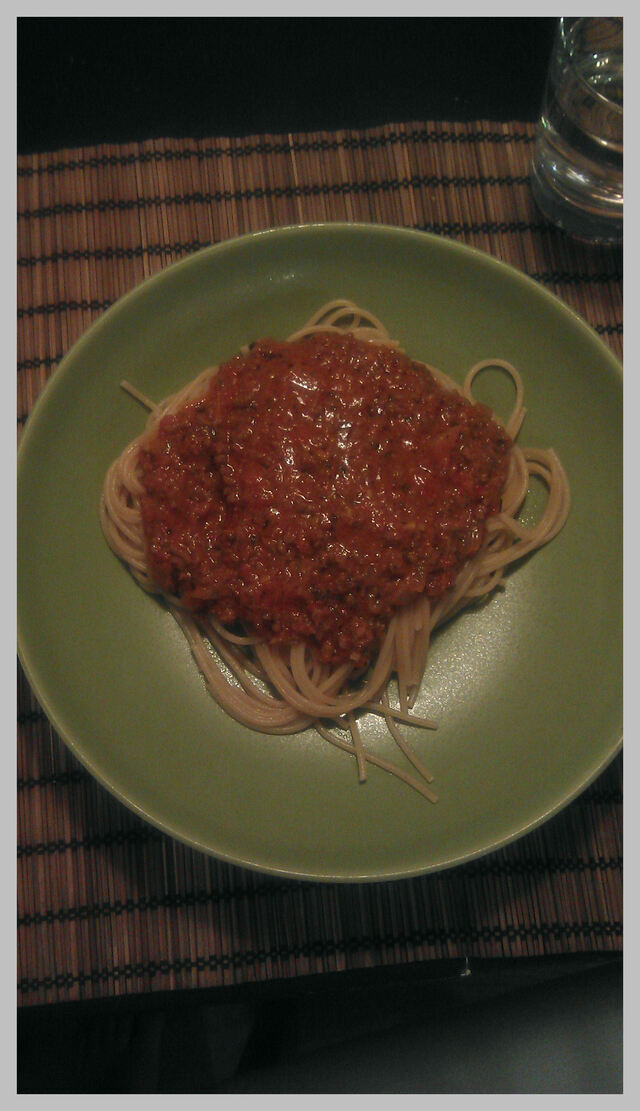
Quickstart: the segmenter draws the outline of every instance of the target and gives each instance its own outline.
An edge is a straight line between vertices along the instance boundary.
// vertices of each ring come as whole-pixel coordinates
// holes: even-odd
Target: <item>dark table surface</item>
[[[536,120],[556,21],[549,18],[308,18],[110,19],[65,19],[23,18],[18,21],[18,146],[20,153],[172,135],[186,137],[370,127],[399,120],[430,119]]]
[[[327,979],[323,987],[303,983],[283,993],[212,992],[193,999],[176,995],[122,1005],[35,1007],[20,1015],[18,1031],[18,1090],[23,1092],[406,1091],[620,1091],[621,1079],[621,973],[619,957],[581,958],[525,962],[491,962],[477,975],[471,995],[457,969],[441,966],[419,974]],[[20,18],[17,37],[17,133],[19,154],[166,136],[194,137],[373,126],[399,120],[536,120],[556,20],[547,18],[310,18],[108,19]],[[466,1045],[465,1068],[451,1046]],[[425,1048],[438,1046],[437,1062]]]

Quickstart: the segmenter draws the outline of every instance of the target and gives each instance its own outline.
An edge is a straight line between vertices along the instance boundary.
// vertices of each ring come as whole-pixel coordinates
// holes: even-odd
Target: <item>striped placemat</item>
[[[551,822],[508,848],[448,873],[377,885],[317,885],[260,876],[197,854],[140,821],[91,779],[58,739],[18,669],[18,999],[22,1005],[165,990],[239,984],[444,958],[512,957],[619,951],[622,946],[621,759],[617,759],[584,795]],[[527,180],[534,131],[530,123],[478,121],[471,123],[413,122],[363,130],[218,139],[167,139],[22,156],[18,159],[18,433],[64,352],[105,309],[144,278],[206,245],[261,228],[313,221],[363,221],[419,228],[457,239],[512,264],[553,291],[587,320],[621,358],[622,350],[622,264],[620,252],[578,244],[545,223],[533,205]]]

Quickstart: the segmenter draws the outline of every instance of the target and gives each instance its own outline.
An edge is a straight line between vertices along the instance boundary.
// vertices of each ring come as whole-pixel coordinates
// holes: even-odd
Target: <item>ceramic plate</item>
[[[335,224],[278,229],[222,243],[178,263],[141,285],[104,314],[64,358],[26,424],[18,462],[18,623],[20,656],[36,695],[65,743],[98,780],[144,819],[199,850],[263,872],[326,880],[382,880],[449,867],[502,846],[556,813],[602,771],[621,745],[621,686],[622,376],[619,364],[593,331],[569,309],[529,278],[483,254],[445,239],[396,228]],[[459,381],[473,361],[490,356],[507,358],[523,373],[528,411],[520,442],[555,448],[566,468],[574,498],[569,522],[556,540],[515,568],[487,606],[461,615],[435,635],[418,705],[440,721],[436,732],[409,729],[406,736],[435,776],[436,806],[375,767],[359,786],[354,762],[309,731],[295,737],[262,736],[235,723],[209,697],[180,632],[161,604],[140,589],[104,543],[98,516],[99,494],[107,465],[141,429],[145,413],[118,385],[123,377],[157,400],[261,334],[286,337],[325,300],[346,296],[379,316],[411,355],[437,366]],[[362,726],[367,745],[395,761],[394,744],[376,719]],[[488,378],[482,398],[499,411],[509,409],[505,382]],[[524,509],[533,520],[541,493],[534,489]]]

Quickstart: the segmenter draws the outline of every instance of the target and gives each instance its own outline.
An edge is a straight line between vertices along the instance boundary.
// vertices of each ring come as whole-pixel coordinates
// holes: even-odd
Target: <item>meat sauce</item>
[[[499,511],[512,442],[487,409],[441,387],[429,372],[400,352],[328,331],[290,343],[265,339],[221,366],[203,399],[163,418],[153,437],[140,452],[141,510],[150,573],[161,589],[178,597],[193,612],[211,612],[226,626],[237,622],[275,644],[310,643],[323,661],[366,666],[393,613],[423,593],[435,598],[451,586],[461,568],[482,546],[486,519]]]

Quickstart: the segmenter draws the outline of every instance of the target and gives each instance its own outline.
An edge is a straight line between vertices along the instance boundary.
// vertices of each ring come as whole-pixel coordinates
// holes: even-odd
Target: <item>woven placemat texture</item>
[[[619,951],[622,946],[621,758],[563,813],[513,846],[447,873],[375,885],[319,885],[260,876],[196,853],[143,823],[92,780],[56,736],[19,669],[18,682],[18,1000],[23,1005],[174,989],[236,984],[450,957],[509,957]],[[474,246],[518,268],[554,292],[591,324],[619,358],[622,354],[622,264],[620,252],[576,243],[544,222],[533,205],[527,181],[534,129],[528,123],[410,123],[359,131],[208,139],[168,139],[27,155],[18,159],[18,433],[63,354],[104,310],[146,277],[206,245],[262,228],[314,221],[365,221],[429,230]]]

